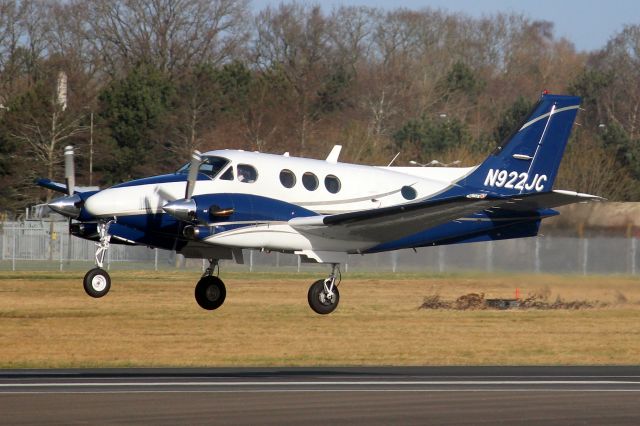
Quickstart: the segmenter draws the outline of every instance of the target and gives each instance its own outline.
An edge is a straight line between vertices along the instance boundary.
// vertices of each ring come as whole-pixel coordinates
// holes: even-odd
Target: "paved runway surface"
[[[0,370],[0,411],[3,424],[233,424],[565,424],[640,424],[640,367],[408,367],[404,368],[305,368],[155,369],[42,370]]]

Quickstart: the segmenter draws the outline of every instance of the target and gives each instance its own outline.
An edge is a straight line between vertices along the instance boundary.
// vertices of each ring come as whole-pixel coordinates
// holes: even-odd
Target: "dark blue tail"
[[[503,196],[544,192],[551,191],[580,103],[580,97],[544,94],[521,126],[477,168],[457,184],[464,187]]]

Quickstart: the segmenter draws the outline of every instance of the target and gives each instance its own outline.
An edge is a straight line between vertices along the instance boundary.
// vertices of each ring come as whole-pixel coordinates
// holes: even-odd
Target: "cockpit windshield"
[[[230,161],[222,157],[210,156],[202,156],[202,162],[199,168],[199,172],[208,176],[213,180],[220,172]],[[177,170],[175,174],[188,174],[190,167],[191,163],[189,162],[184,165]]]

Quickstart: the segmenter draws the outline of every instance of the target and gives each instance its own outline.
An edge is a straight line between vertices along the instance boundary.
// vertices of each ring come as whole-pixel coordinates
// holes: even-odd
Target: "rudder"
[[[504,196],[520,194],[547,192],[551,190],[580,105],[580,97],[571,96],[543,94],[539,101],[518,129],[487,157],[487,159],[465,178],[458,182],[459,185]]]

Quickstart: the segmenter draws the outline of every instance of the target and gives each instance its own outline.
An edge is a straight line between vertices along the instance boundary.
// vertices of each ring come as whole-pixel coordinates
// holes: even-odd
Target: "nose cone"
[[[173,216],[179,220],[184,221],[192,221],[195,219],[196,209],[197,208],[196,203],[193,199],[182,199],[173,201],[166,204],[162,207],[165,212]]]
[[[79,195],[75,194],[74,195],[66,196],[58,198],[49,203],[48,202],[48,207],[54,211],[66,217],[74,218],[78,218],[82,205],[82,201]]]

